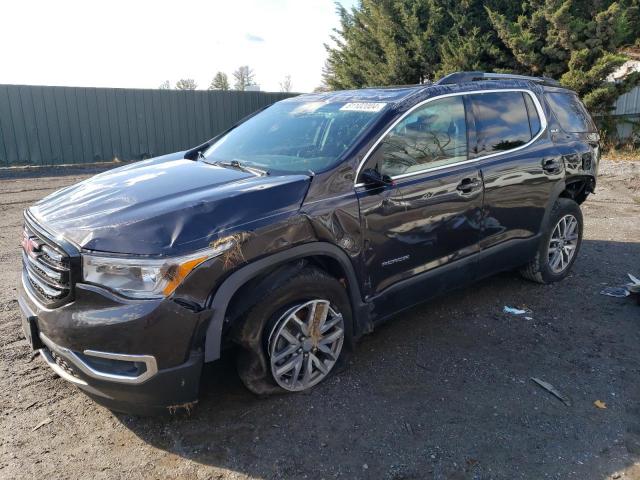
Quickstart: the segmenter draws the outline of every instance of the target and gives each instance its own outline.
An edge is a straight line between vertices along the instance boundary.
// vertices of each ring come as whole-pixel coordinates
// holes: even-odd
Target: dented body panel
[[[570,196],[580,202],[594,189],[600,150],[593,134],[564,134],[544,100],[544,87],[525,80],[509,80],[312,94],[285,100],[289,102],[383,102],[385,106],[376,122],[366,128],[333,166],[325,171],[290,174],[275,171],[266,176],[196,160],[200,148],[136,163],[100,174],[49,196],[28,209],[27,217],[50,233],[52,241],[64,239],[77,266],[83,253],[113,254],[128,257],[162,258],[188,254],[230,241],[234,247],[198,265],[167,298],[151,300],[128,299],[106,288],[82,282],[80,271],[71,302],[51,310],[40,304],[23,277],[18,291],[26,318],[36,318],[37,328],[59,346],[79,353],[86,349],[132,355],[152,355],[157,361],[158,375],[180,384],[174,388],[149,380],[146,387],[122,387],[81,375],[87,392],[114,408],[128,410],[127,404],[188,405],[195,399],[201,365],[221,357],[227,336],[242,309],[235,296],[252,281],[286,265],[308,262],[331,269],[349,292],[357,336],[371,331],[374,325],[415,304],[498,271],[515,268],[534,255],[546,217],[559,195]],[[388,185],[370,185],[363,179],[363,170],[372,166],[378,142],[392,125],[415,108],[435,97],[499,90],[526,90],[538,98],[547,120],[544,130],[524,149],[472,160],[400,179]],[[467,179],[477,180],[478,189],[462,195],[459,185]],[[559,169],[545,170],[545,161],[552,159]]]
[[[140,162],[134,165],[106,172],[50,195],[29,209],[36,220],[86,250],[137,255],[175,255],[204,248],[221,234],[243,228],[252,228],[252,222],[297,211],[309,185],[310,177],[301,175],[272,177],[258,177],[248,173],[184,159],[159,162]],[[243,208],[237,208],[240,200]]]

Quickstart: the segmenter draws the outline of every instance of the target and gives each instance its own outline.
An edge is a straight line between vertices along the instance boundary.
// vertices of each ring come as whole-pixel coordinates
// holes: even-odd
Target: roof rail
[[[548,77],[537,77],[513,74],[494,73],[478,71],[469,71],[467,72],[457,72],[447,75],[436,82],[437,85],[445,85],[463,83],[484,80],[521,80],[530,81],[539,84],[549,86],[560,86],[559,82]]]

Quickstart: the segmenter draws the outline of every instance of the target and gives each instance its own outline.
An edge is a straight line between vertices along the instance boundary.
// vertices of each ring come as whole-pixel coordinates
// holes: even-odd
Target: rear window
[[[529,115],[522,92],[495,92],[497,93],[474,94],[469,96],[474,113],[476,130],[477,144],[474,154],[481,155],[513,149],[528,143],[532,138],[532,128]],[[540,129],[539,125],[534,128]]]
[[[564,131],[573,133],[592,132],[596,130],[595,126],[586,110],[576,95],[571,93],[549,92],[545,96],[561,127]]]

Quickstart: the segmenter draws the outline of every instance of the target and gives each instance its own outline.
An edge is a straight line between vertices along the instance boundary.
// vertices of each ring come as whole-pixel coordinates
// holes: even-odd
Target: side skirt
[[[420,304],[447,293],[458,290],[501,272],[516,269],[531,259],[537,250],[541,235],[539,234],[527,239],[517,239],[497,245],[473,255],[399,282],[367,300],[369,307],[371,323],[375,326],[382,324],[400,313]]]

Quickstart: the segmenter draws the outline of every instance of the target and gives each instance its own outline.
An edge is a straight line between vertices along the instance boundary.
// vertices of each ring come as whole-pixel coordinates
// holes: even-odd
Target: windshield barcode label
[[[386,103],[378,102],[368,102],[366,103],[347,103],[339,109],[342,111],[349,111],[372,112],[378,112],[382,110],[386,105]]]

